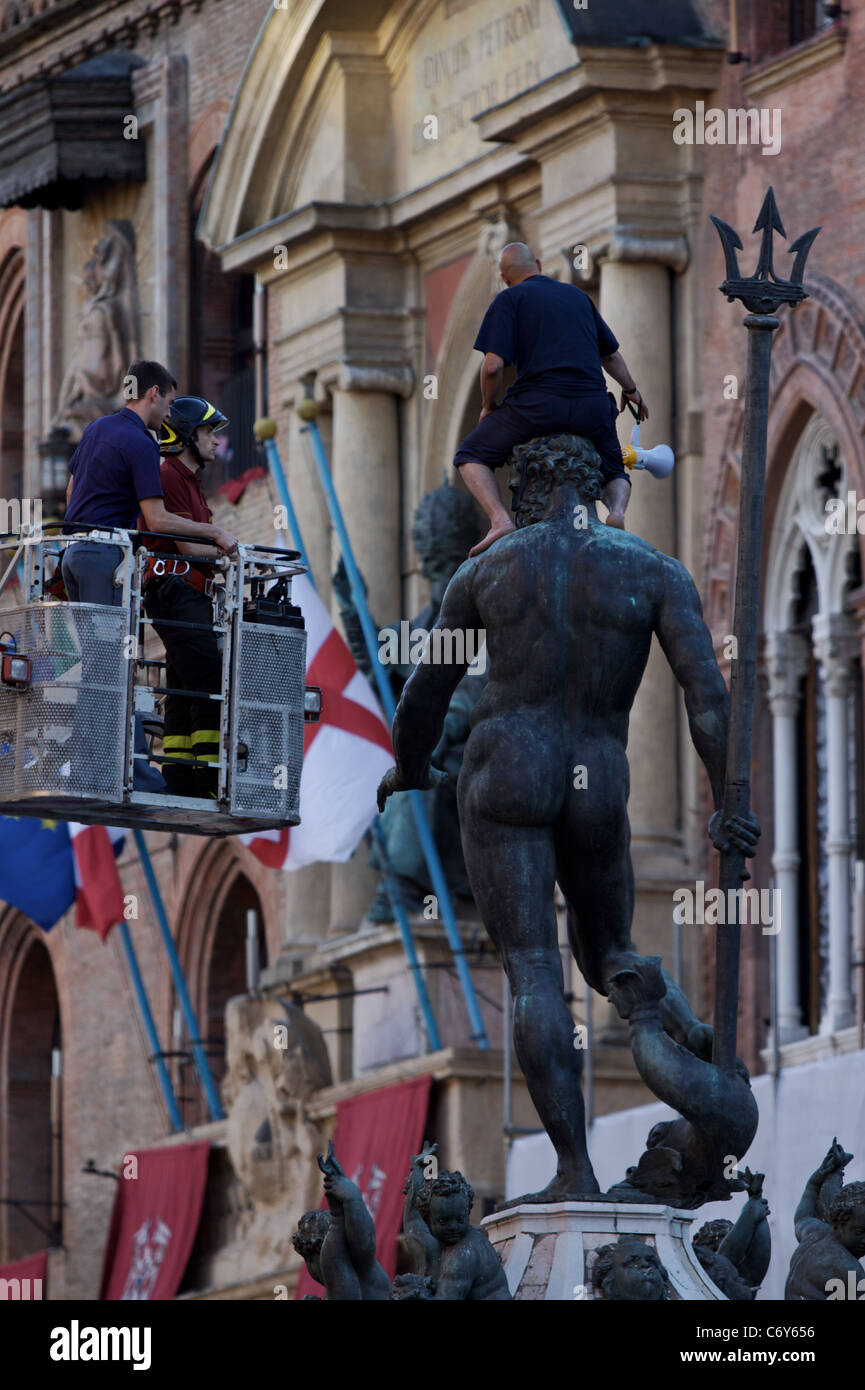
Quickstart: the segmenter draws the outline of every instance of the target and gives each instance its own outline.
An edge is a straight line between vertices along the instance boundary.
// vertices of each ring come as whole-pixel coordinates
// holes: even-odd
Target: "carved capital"
[[[765,673],[768,684],[768,699],[773,716],[794,716],[798,711],[800,700],[800,684],[808,668],[809,650],[807,640],[799,634],[788,632],[770,632],[766,638],[764,664]]]
[[[843,698],[849,693],[852,675],[852,664],[861,649],[856,626],[847,615],[843,614],[816,615],[812,622],[814,650],[820,665],[821,676],[827,696]]]
[[[414,389],[415,377],[413,369],[408,366],[378,366],[361,363],[342,362],[336,365],[334,372],[320,375],[319,380],[322,384],[341,391],[376,392],[391,394],[406,398],[410,397]]]
[[[603,259],[614,262],[649,263],[669,266],[676,274],[686,270],[689,260],[689,246],[685,236],[659,235],[648,229],[622,226],[613,229],[609,241],[601,254]]]

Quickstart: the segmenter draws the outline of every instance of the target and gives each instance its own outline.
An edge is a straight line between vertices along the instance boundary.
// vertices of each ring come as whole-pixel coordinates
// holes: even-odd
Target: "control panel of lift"
[[[322,692],[306,685],[306,635],[302,613],[291,601],[291,579],[305,572],[299,552],[239,544],[236,555],[209,562],[213,568],[214,627],[222,651],[221,691],[210,697],[219,707],[219,754],[215,799],[170,795],[160,776],[165,655],[142,605],[142,583],[148,558],[165,561],[165,553],[146,549],[154,533],[90,531],[77,535],[21,534],[0,542],[0,815],[221,835],[298,825],[305,722],[319,718]],[[117,606],[67,601],[58,583],[64,547],[84,539],[122,547],[122,559],[115,574]]]

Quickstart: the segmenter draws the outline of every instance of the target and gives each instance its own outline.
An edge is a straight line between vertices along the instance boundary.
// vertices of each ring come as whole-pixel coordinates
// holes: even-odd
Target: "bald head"
[[[499,263],[500,273],[506,285],[510,287],[541,271],[541,264],[535,257],[529,246],[524,243],[516,242],[505,246],[500,254]]]

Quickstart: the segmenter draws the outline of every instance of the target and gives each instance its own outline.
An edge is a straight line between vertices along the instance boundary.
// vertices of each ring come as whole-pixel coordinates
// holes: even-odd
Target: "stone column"
[[[401,616],[401,463],[399,443],[399,397],[409,396],[413,388],[413,373],[407,368],[343,364],[333,384],[333,438],[331,462],[334,483],[358,566],[367,584],[370,610],[376,625],[388,624]],[[362,844],[352,861],[331,867],[331,929],[355,926],[373,897],[377,876],[368,866],[366,850]],[[339,557],[339,545],[333,535],[333,568]]]
[[[642,444],[672,443],[671,270],[682,270],[688,254],[683,240],[658,241],[614,234],[601,266],[599,310],[620,341],[621,351],[648,406],[651,418],[642,427]],[[629,742],[631,785],[629,806],[635,850],[651,850],[655,873],[663,869],[656,855],[668,850],[672,872],[681,854],[680,796],[677,748],[677,715],[675,678],[655,643],[631,716]],[[634,474],[626,528],[670,555],[675,552],[675,478],[660,482],[643,470]],[[628,443],[634,422],[628,410],[620,416],[619,431],[621,442]],[[614,386],[618,402],[620,387]]]
[[[850,857],[852,849],[849,814],[849,699],[852,673],[851,664],[857,653],[858,641],[854,624],[844,614],[816,615],[812,623],[815,651],[819,661],[826,708],[828,807],[826,848],[829,872],[829,987],[820,1028],[821,1033],[831,1033],[853,1025],[855,1018],[851,981],[851,902]]]
[[[187,324],[189,187],[187,128],[188,92],[188,66],[186,56],[177,54],[137,69],[133,79],[133,91],[141,128],[138,138],[149,131],[148,165],[149,185],[155,192],[150,235],[152,239],[153,275],[152,318],[144,321],[142,356],[158,358],[177,376],[183,390],[183,379],[187,372],[188,328]],[[141,276],[143,246],[137,247],[136,255]]]
[[[779,895],[779,928],[777,938],[778,986],[778,1025],[780,1042],[785,1043],[807,1036],[807,1029],[802,1025],[798,967],[798,946],[799,938],[798,897],[800,858],[798,840],[798,817],[797,718],[801,700],[801,681],[807,669],[809,650],[806,640],[797,634],[774,632],[767,637],[766,659],[773,730],[774,845],[771,863]]]

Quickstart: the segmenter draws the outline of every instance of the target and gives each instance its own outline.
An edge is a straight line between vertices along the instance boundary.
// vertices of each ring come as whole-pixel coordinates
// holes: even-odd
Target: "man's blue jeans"
[[[71,602],[93,603],[108,606],[121,606],[123,587],[113,585],[113,576],[124,555],[120,546],[84,541],[71,544],[66,548],[62,562],[62,575],[68,596]],[[70,744],[70,753],[76,753],[85,764],[90,760],[107,754],[99,741],[98,732],[81,726]],[[166,789],[160,771],[142,759],[135,759],[132,789],[162,792]],[[145,753],[147,749],[141,714],[135,714],[135,753]],[[94,658],[89,652],[83,656],[82,673],[85,685],[97,678],[92,669]]]
[[[122,547],[86,541],[72,543],[66,548],[62,562],[62,575],[69,599],[74,602],[94,603],[109,606],[120,606],[122,599],[122,589],[113,585],[113,576],[122,559]]]

